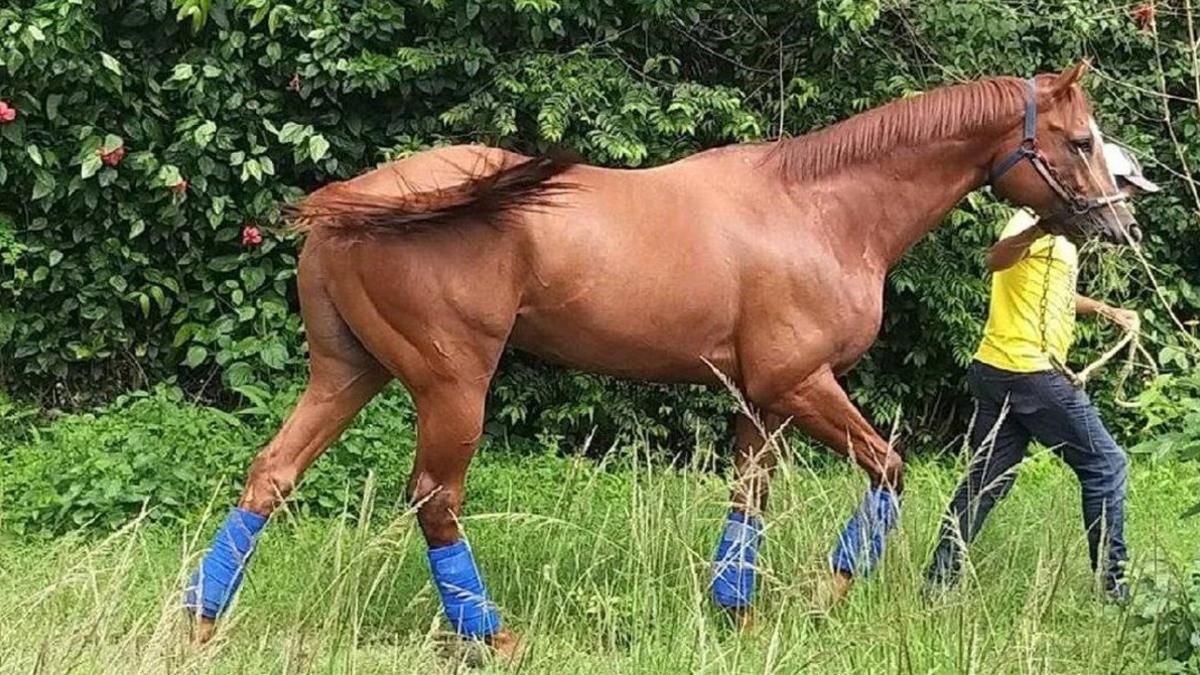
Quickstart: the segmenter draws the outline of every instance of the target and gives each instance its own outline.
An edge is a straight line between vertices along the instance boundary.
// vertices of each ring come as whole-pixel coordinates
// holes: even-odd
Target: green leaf
[[[44,165],[44,160],[39,147],[35,144],[30,144],[26,146],[26,153],[34,164],[40,167]]]
[[[263,362],[270,368],[278,370],[285,367],[288,355],[286,348],[283,344],[276,342],[271,342],[261,350],[260,355]]]
[[[59,94],[50,94],[46,99],[46,112],[47,118],[54,122],[58,117],[59,108],[63,99],[63,95]]]
[[[201,148],[207,147],[212,140],[216,132],[217,128],[216,124],[211,121],[206,121],[193,131],[193,139],[196,145]]]
[[[218,272],[227,272],[237,268],[241,263],[240,254],[232,254],[213,258],[208,262],[207,267],[212,270]]]
[[[315,162],[324,158],[330,146],[327,140],[320,134],[315,134],[309,138],[308,146],[310,158]]]
[[[35,201],[41,199],[54,192],[57,184],[55,179],[51,174],[44,172],[39,172],[37,176],[31,197]]]
[[[208,353],[207,349],[201,346],[195,345],[188,349],[186,357],[183,363],[186,367],[194,368],[202,363],[207,357]]]
[[[263,285],[266,279],[266,273],[260,267],[243,267],[239,273],[246,291],[253,292]]]
[[[177,331],[172,342],[172,347],[177,348],[185,344],[200,327],[197,323],[184,323]]]
[[[193,77],[193,68],[191,64],[183,63],[178,63],[173,69],[172,74],[168,81],[169,82],[181,82],[189,80]]]
[[[169,308],[169,303],[162,289],[158,286],[150,286],[148,290],[151,297],[157,304],[161,310],[165,311]]]
[[[292,122],[286,122],[281,129],[275,132],[279,141],[286,143],[294,143],[302,141],[312,133],[309,127]]]
[[[85,158],[81,165],[80,172],[81,178],[86,180],[96,174],[103,165],[101,156],[94,154]]]
[[[172,186],[178,184],[182,179],[179,169],[175,165],[167,164],[160,168],[154,180],[155,186]]]
[[[58,250],[52,250],[48,257],[49,266],[52,267],[56,266],[63,258],[63,253]]]
[[[118,76],[122,74],[121,64],[112,56],[104,52],[100,52],[101,61],[104,67]]]
[[[252,367],[247,363],[239,361],[231,364],[225,369],[225,382],[231,387],[235,387],[253,382],[254,380]]]

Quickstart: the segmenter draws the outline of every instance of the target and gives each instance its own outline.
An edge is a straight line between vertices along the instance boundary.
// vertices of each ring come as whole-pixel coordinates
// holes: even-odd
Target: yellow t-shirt
[[[1063,236],[1046,235],[1032,243],[1023,259],[1007,269],[995,273],[992,278],[988,317],[981,343],[975,357],[979,361],[1000,369],[1017,372],[1034,372],[1053,369],[1049,354],[1065,364],[1068,350],[1073,340],[1075,323],[1078,264],[1076,247]],[[1001,239],[1014,235],[1037,223],[1036,215],[1022,209],[1011,218],[1000,235]],[[1045,329],[1043,346],[1043,312]]]

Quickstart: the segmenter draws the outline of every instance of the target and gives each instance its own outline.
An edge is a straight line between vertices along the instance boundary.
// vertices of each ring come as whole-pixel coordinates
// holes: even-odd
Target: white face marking
[[[1093,137],[1094,147],[1101,149],[1101,157],[1107,157],[1104,152],[1105,143],[1103,135],[1098,126],[1094,118],[1089,116],[1089,128]],[[1109,171],[1109,176],[1114,186],[1118,185],[1117,177],[1112,173],[1113,167],[1107,167]],[[1091,168],[1089,161],[1089,169]]]
[[[1093,136],[1093,139],[1098,148],[1103,142],[1103,136],[1094,118],[1095,117],[1089,117],[1089,128]]]

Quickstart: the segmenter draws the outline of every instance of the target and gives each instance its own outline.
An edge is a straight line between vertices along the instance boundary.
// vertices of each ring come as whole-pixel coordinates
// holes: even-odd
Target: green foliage
[[[1136,625],[1148,626],[1153,630],[1154,640],[1162,660],[1156,666],[1158,672],[1187,674],[1200,672],[1200,558],[1182,575],[1174,575],[1166,571],[1144,575],[1140,581],[1132,610]]]
[[[435,144],[485,142],[532,153],[567,146],[593,162],[616,166],[652,166],[712,145],[808,132],[871,106],[950,81],[996,73],[1031,74],[1093,55],[1101,73],[1088,83],[1103,127],[1147,157],[1149,170],[1168,189],[1140,204],[1149,221],[1147,251],[1165,285],[1165,298],[1186,321],[1200,309],[1200,244],[1191,192],[1176,176],[1200,161],[1200,135],[1186,26],[1178,16],[1160,16],[1158,39],[1105,3],[883,2],[876,0],[715,0],[520,0],[516,2],[328,0],[20,0],[0,9],[0,96],[20,111],[16,121],[0,126],[0,386],[72,407],[168,377],[203,397],[251,384],[270,387],[299,376],[305,351],[293,289],[296,240],[277,230],[281,205],[312,187]],[[914,251],[889,279],[882,341],[849,378],[855,397],[880,421],[900,414],[903,433],[920,443],[943,436],[968,410],[960,375],[982,324],[985,283],[979,256],[1001,215],[988,199],[978,195]],[[721,430],[727,407],[688,388],[642,387],[554,372],[519,358],[508,360],[497,387],[495,422],[517,435],[536,437],[548,423],[577,443],[599,425],[610,436],[629,433],[633,423],[658,418],[654,437],[668,443]],[[1147,291],[1139,269],[1126,260],[1105,264],[1097,290],[1109,301],[1146,308],[1147,339],[1164,368],[1178,372],[1195,366],[1195,355]],[[1085,326],[1080,361],[1110,336]],[[251,225],[265,228],[262,245],[242,246],[241,231]],[[1157,97],[1160,62],[1171,101]],[[1135,429],[1141,421],[1124,413],[1120,425]],[[1175,126],[1162,124],[1166,104]]]
[[[251,404],[232,413],[186,404],[179,389],[161,387],[153,392],[120,396],[112,405],[94,412],[65,416],[46,426],[35,427],[21,440],[0,439],[0,523],[15,531],[59,533],[83,527],[105,530],[120,526],[147,508],[150,521],[187,520],[207,504],[227,505],[235,500],[253,455],[281,421],[281,414],[295,399],[294,391],[271,397],[250,386],[238,390]],[[376,484],[401,499],[411,460],[414,432],[412,412],[405,396],[382,396],[370,407],[376,422],[370,426],[359,425],[349,430],[336,449],[308,474],[290,507],[319,514],[339,513],[347,497],[361,496],[367,476],[373,472],[382,477]],[[28,418],[0,404],[0,420],[28,425]]]
[[[1133,403],[1145,417],[1146,423],[1142,433],[1145,440],[1130,449],[1132,453],[1149,455],[1156,459],[1168,458],[1173,460],[1194,463],[1200,468],[1200,373],[1194,371],[1180,376],[1164,375],[1154,379],[1145,390],[1139,394]],[[1183,517],[1200,515],[1200,501],[1184,512]]]

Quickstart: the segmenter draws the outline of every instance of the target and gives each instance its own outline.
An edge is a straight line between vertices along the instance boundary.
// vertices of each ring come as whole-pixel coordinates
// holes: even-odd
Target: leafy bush
[[[1200,469],[1200,373],[1194,372],[1181,376],[1165,375],[1157,377],[1148,387],[1137,396],[1133,404],[1144,415],[1147,422],[1142,434],[1147,439],[1129,449],[1131,453],[1147,455],[1155,459],[1168,459],[1197,464]],[[1184,517],[1200,515],[1200,501],[1183,514]]]
[[[1163,659],[1158,665],[1159,672],[1176,673],[1200,673],[1200,557],[1181,579],[1165,571],[1143,577],[1134,598],[1133,614],[1138,624],[1151,626],[1160,655]]]
[[[187,519],[208,503],[222,510],[236,499],[253,454],[271,435],[298,392],[294,390],[269,398],[250,387],[241,392],[254,403],[233,413],[186,403],[180,390],[161,386],[153,392],[122,396],[111,405],[95,412],[64,416],[50,424],[34,428],[28,441],[8,444],[0,437],[0,522],[8,529],[25,532],[62,532],[82,527],[111,530],[138,515],[146,504],[152,504],[147,517],[157,521]],[[349,500],[361,499],[368,474],[376,474],[378,493],[402,501],[413,450],[414,429],[411,407],[404,395],[384,395],[371,405],[373,424],[352,426],[338,446],[309,472],[288,507],[316,513],[338,513]]]
[[[18,0],[0,9],[0,99],[12,106],[0,121],[0,387],[71,407],[173,376],[188,391],[208,397],[248,384],[275,385],[298,377],[304,351],[293,288],[296,241],[276,232],[280,204],[319,184],[434,144],[477,141],[533,152],[564,145],[603,165],[638,166],[660,163],[707,146],[811,130],[878,103],[953,80],[990,73],[1025,74],[1060,67],[1088,53],[1098,56],[1092,94],[1105,129],[1167,165],[1149,168],[1168,189],[1141,205],[1150,220],[1147,249],[1167,287],[1164,296],[1186,320],[1200,307],[1200,240],[1189,190],[1171,177],[1200,162],[1189,27],[1179,17],[1161,16],[1157,30],[1106,5],[1013,5],[983,0],[943,3],[852,1],[616,0],[612,2],[442,0],[431,2],[212,0]],[[976,198],[909,256],[889,279],[883,340],[849,380],[856,398],[880,420],[903,411],[904,431],[926,441],[940,435],[968,410],[960,375],[982,323],[983,273],[977,256],[1000,215],[987,199]],[[646,388],[547,371],[520,358],[508,360],[499,380],[495,422],[528,437],[550,422],[577,443],[596,425],[628,430],[632,420],[660,419],[655,437],[669,444],[722,430],[725,405],[687,388]],[[1180,371],[1195,365],[1195,355],[1157,308],[1145,314],[1161,364]],[[1099,289],[1107,299],[1155,308],[1129,260],[1111,263]],[[1083,354],[1103,337],[1086,328]],[[1168,90],[1176,99],[1145,94]]]

